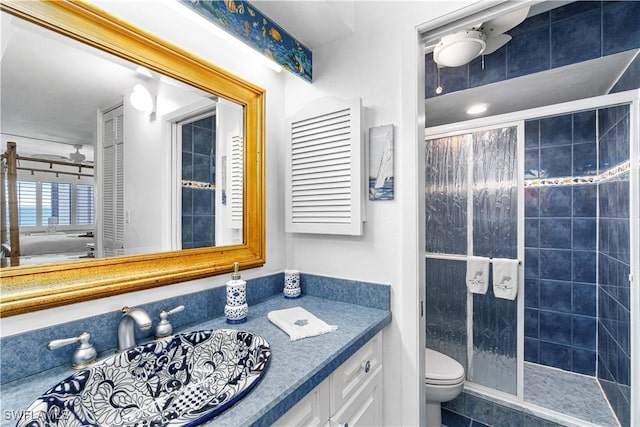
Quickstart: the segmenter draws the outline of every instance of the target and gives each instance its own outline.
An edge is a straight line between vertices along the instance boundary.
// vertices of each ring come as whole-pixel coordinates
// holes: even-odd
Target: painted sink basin
[[[118,425],[161,426],[196,425],[222,412],[241,398],[258,383],[267,368],[271,353],[269,343],[260,336],[247,332],[228,329],[217,329],[180,334],[137,347],[115,355],[69,377],[56,385],[31,404],[24,412],[17,426],[114,426]]]

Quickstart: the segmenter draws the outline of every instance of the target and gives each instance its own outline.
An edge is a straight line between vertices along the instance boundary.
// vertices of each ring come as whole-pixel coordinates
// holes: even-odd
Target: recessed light
[[[487,111],[488,105],[486,104],[476,104],[478,105],[473,105],[469,107],[466,111],[467,114],[472,115],[480,114]]]

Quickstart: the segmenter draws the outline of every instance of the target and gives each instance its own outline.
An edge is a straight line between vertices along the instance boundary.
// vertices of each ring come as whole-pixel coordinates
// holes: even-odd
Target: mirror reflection
[[[2,267],[148,253],[243,243],[244,127],[242,106],[31,24],[2,12],[1,86],[2,216]]]

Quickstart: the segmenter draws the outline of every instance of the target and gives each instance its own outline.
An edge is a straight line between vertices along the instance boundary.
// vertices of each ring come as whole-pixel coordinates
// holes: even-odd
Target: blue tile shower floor
[[[525,362],[524,367],[524,401],[531,403],[604,427],[618,427],[619,425],[595,378],[544,366]]]

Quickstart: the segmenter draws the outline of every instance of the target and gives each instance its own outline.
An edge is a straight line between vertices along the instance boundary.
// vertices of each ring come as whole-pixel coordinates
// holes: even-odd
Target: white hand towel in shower
[[[324,334],[336,330],[338,326],[329,325],[301,307],[294,307],[294,308],[270,311],[267,316],[269,320],[289,335],[292,341]]]
[[[498,298],[513,300],[516,298],[518,290],[518,260],[497,258],[494,258],[492,262],[493,264],[493,289],[494,295]]]
[[[486,294],[488,288],[489,276],[489,266],[490,260],[485,257],[468,256],[467,261],[466,284],[470,293]]]

